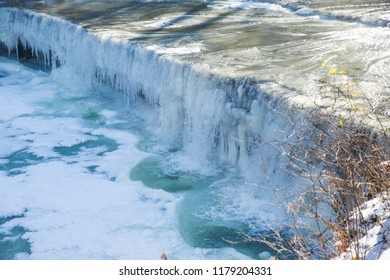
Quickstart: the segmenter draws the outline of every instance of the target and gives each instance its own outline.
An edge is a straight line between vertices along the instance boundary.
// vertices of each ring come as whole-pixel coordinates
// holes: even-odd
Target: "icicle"
[[[251,79],[230,78],[210,74],[208,69],[177,61],[172,58],[159,55],[152,50],[148,50],[127,41],[102,39],[69,22],[51,17],[14,9],[0,9],[0,19],[4,22],[8,22],[10,27],[9,35],[17,46],[17,39],[21,38],[23,42],[29,42],[36,56],[43,55],[45,64],[51,63],[54,70],[58,60],[61,66],[55,71],[56,77],[71,76],[73,83],[90,89],[98,83],[104,82],[123,92],[123,105],[127,107],[138,102],[148,102],[157,112],[158,118],[149,121],[156,123],[161,140],[177,149],[181,149],[189,156],[195,157],[205,166],[213,160],[238,166],[250,181],[251,172],[258,173],[251,178],[258,178],[260,160],[276,160],[275,150],[269,149],[264,151],[261,159],[249,151],[256,149],[255,144],[248,148],[250,135],[264,134],[264,139],[271,143],[281,137],[279,131],[288,131],[287,122],[269,107],[282,106],[269,96],[264,100],[260,97],[265,95]]]
[[[17,60],[19,60],[19,49],[18,42],[19,38],[18,37],[15,41],[15,45],[16,55]]]

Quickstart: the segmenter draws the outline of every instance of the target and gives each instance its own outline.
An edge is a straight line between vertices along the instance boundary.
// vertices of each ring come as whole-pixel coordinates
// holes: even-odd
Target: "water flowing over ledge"
[[[217,77],[229,77],[239,81],[246,77],[261,85],[262,91],[272,95],[275,90],[292,107],[323,107],[344,102],[332,87],[344,88],[338,76],[329,77],[328,70],[333,68],[344,72],[344,83],[352,81],[358,82],[360,88],[375,107],[375,112],[385,120],[389,120],[388,75],[388,68],[390,53],[390,30],[376,26],[383,26],[380,20],[386,18],[386,4],[383,0],[371,1],[348,1],[347,5],[338,5],[336,1],[236,1],[119,1],[111,2],[83,0],[84,1],[52,1],[44,3],[40,1],[7,1],[1,6],[10,7],[27,8],[39,13],[48,14],[76,24],[102,40],[129,42],[136,44],[144,50],[151,50],[160,57],[178,64],[187,65],[193,69],[200,68],[199,72],[213,74]],[[365,24],[365,17],[369,17],[372,24]],[[324,11],[330,11],[329,17]],[[351,18],[344,21],[342,17]],[[336,12],[342,16],[334,16]],[[327,67],[322,66],[324,60]],[[358,98],[357,102],[364,101]]]
[[[211,161],[218,161],[240,166],[241,171],[251,181],[258,177],[259,162],[271,160],[277,152],[270,149],[263,151],[262,159],[257,157],[260,144],[283,139],[288,132],[290,123],[276,111],[288,112],[278,93],[279,87],[274,83],[265,84],[274,92],[264,92],[261,85],[247,78],[233,78],[215,75],[202,67],[185,63],[143,48],[126,41],[100,37],[89,33],[77,25],[52,17],[16,9],[2,9],[0,13],[2,25],[1,38],[9,50],[17,48],[18,40],[25,46],[30,48],[35,55],[44,55],[44,60],[51,63],[53,67],[53,74],[59,78],[68,76],[81,86],[92,88],[102,81],[108,81],[125,94],[128,103],[141,99],[154,106],[158,112],[159,135],[165,143],[175,149],[182,149],[189,155],[194,155],[201,164],[207,165]],[[55,68],[58,63],[61,67]]]

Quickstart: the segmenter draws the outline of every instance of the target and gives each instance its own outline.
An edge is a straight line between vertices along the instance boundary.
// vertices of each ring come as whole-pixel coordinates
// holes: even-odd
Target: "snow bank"
[[[361,211],[362,216],[361,227],[365,233],[358,241],[360,254],[362,255],[363,259],[370,260],[374,260],[378,259],[383,260],[390,260],[390,197],[387,195],[381,195],[367,202],[362,206]],[[352,245],[348,250],[340,255],[339,259],[352,259],[356,254],[356,249]]]

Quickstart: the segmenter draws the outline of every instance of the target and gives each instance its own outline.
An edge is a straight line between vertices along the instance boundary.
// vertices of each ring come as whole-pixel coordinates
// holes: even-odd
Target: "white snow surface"
[[[364,260],[390,260],[390,244],[389,246],[390,238],[390,196],[383,194],[365,203],[362,207],[361,213],[365,223],[360,226],[367,228],[366,229],[366,234],[358,240],[360,254]],[[338,259],[347,259],[345,260],[353,259],[356,254],[356,249],[352,245],[347,252],[341,254]]]

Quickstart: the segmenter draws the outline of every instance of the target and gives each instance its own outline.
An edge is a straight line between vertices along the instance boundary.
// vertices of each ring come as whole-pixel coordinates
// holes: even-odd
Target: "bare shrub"
[[[317,236],[321,253],[317,252],[317,256],[327,259],[344,252],[349,248],[353,248],[352,258],[364,258],[365,252],[360,251],[359,239],[367,233],[361,213],[360,208],[364,202],[372,198],[390,191],[390,177],[388,172],[384,172],[383,166],[389,159],[389,154],[386,148],[389,144],[386,134],[382,131],[377,131],[351,123],[341,122],[333,115],[317,112],[308,117],[308,125],[310,132],[304,135],[307,139],[299,139],[308,143],[312,141],[309,145],[295,145],[289,155],[291,164],[297,171],[297,175],[309,179],[312,187],[302,193],[302,197],[307,197],[310,192],[312,200],[302,199],[294,203],[304,210],[303,214],[314,220],[317,227]]]
[[[306,182],[305,186],[294,199],[288,202],[282,200],[278,202],[283,204],[291,225],[290,235],[281,237],[279,230],[274,229],[274,235],[281,240],[275,241],[271,239],[261,238],[257,241],[265,243],[276,252],[279,258],[289,258],[293,256],[299,259],[331,259],[343,253],[350,254],[350,259],[364,259],[367,254],[359,240],[368,233],[368,223],[362,215],[362,205],[372,198],[380,196],[384,199],[388,199],[390,190],[390,145],[388,130],[377,113],[377,108],[373,107],[371,100],[362,92],[358,94],[351,94],[345,89],[337,86],[332,88],[335,92],[333,105],[325,109],[317,107],[307,114],[300,124],[296,124],[295,140],[288,143],[288,154],[284,148],[282,152],[288,157],[290,172]],[[345,97],[361,96],[365,105],[356,106],[349,98],[345,104],[341,106],[339,100],[341,93]],[[332,69],[328,72],[332,74],[338,73]],[[365,122],[368,117],[371,121],[370,125]],[[277,188],[272,186],[278,198]],[[286,142],[278,144],[286,147]],[[357,83],[348,82],[357,86]],[[347,72],[341,71],[343,75]]]

